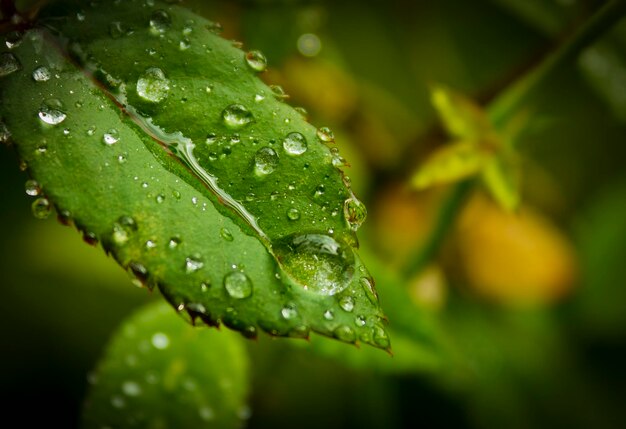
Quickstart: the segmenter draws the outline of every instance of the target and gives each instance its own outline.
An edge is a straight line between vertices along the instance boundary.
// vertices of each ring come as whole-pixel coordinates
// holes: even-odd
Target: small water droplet
[[[294,110],[300,114],[305,121],[308,121],[309,117],[309,114],[307,110],[303,107],[294,107]]]
[[[330,310],[326,310],[323,315],[323,316],[326,320],[331,321],[334,319],[334,313]]]
[[[4,52],[0,54],[0,77],[4,77],[13,73],[21,69],[21,65],[19,61],[15,55],[9,52]]]
[[[341,341],[353,343],[356,339],[356,335],[354,330],[348,326],[344,325],[341,325],[334,330],[334,336]]]
[[[358,316],[357,316],[355,320],[355,324],[359,327],[361,327],[365,326],[366,322],[366,318],[364,316],[360,315]]]
[[[363,277],[360,279],[360,283],[366,293],[367,296],[370,301],[374,304],[378,304],[379,299],[378,298],[377,292],[376,292],[373,280],[367,277]]]
[[[107,132],[103,134],[103,142],[108,145],[112,145],[118,142],[120,138],[119,135],[119,131],[116,129],[112,128],[107,131]]]
[[[89,127],[86,132],[88,136],[93,136],[95,134],[97,127],[94,125],[93,125]]]
[[[60,100],[56,99],[47,99],[41,106],[38,113],[39,118],[44,122],[51,125],[55,125],[59,124],[65,120],[67,116],[63,111],[63,105]]]
[[[269,86],[274,96],[277,100],[282,101],[288,98],[289,98],[289,96],[280,85],[271,85]]]
[[[317,136],[322,142],[331,143],[329,142],[334,142],[335,139],[334,134],[330,128],[326,127],[322,127],[317,130]]]
[[[342,309],[347,312],[352,312],[354,308],[355,304],[354,299],[350,296],[345,296],[340,299],[339,304]]]
[[[48,199],[44,197],[40,197],[33,202],[31,206],[32,212],[35,218],[40,219],[47,219],[49,216],[52,208],[50,203]]]
[[[254,71],[259,72],[265,71],[267,67],[267,60],[263,53],[257,50],[253,50],[245,54],[245,58],[247,63]]]
[[[352,196],[344,201],[344,216],[346,221],[352,230],[355,231],[360,227],[365,220],[367,216],[367,211],[365,205],[355,197]]]
[[[191,47],[191,43],[189,39],[185,38],[179,41],[179,50],[184,51],[190,48]]]
[[[260,176],[264,176],[272,173],[279,163],[279,158],[275,150],[269,147],[263,147],[256,152],[254,159],[254,168],[256,175]]]
[[[297,315],[297,310],[295,305],[293,304],[288,304],[282,308],[281,311],[281,316],[285,319],[289,320],[295,318]]]
[[[265,96],[262,94],[256,94],[254,98],[254,101],[258,103],[259,103],[265,100]]]
[[[155,197],[155,201],[159,204],[162,204],[165,200],[165,196],[163,194],[159,194]]]
[[[165,334],[160,332],[157,332],[152,336],[151,341],[152,344],[156,349],[163,350],[169,347],[170,341],[169,337]]]
[[[171,19],[169,15],[165,10],[160,9],[153,12],[150,17],[149,24],[151,33],[157,35],[161,34],[167,31],[171,25]]]
[[[382,348],[387,349],[390,345],[390,341],[388,336],[384,328],[380,325],[376,325],[373,329],[373,340],[376,345]]]
[[[228,294],[233,298],[239,299],[243,299],[248,297],[252,295],[253,287],[251,280],[249,279],[247,275],[239,271],[235,271],[227,274],[224,278],[224,286]]]
[[[211,32],[215,34],[220,34],[223,30],[223,28],[221,24],[217,22],[209,21],[209,22],[206,26],[207,29]]]
[[[149,250],[152,249],[156,248],[157,246],[156,242],[153,240],[147,240],[145,244],[145,248]]]
[[[225,240],[231,242],[235,239],[234,238],[232,234],[228,229],[224,227],[225,228],[221,228],[220,233],[221,237]]]
[[[41,188],[38,182],[34,180],[27,180],[25,183],[25,191],[27,195],[32,196],[39,196],[41,193]]]
[[[283,141],[283,147],[288,154],[296,156],[300,155],[305,152],[308,148],[306,138],[300,133],[296,132],[292,132],[287,135]]]
[[[14,49],[18,47],[19,47],[23,40],[23,33],[20,31],[10,31],[5,37],[5,43],[8,49]]]
[[[32,78],[36,81],[39,82],[43,82],[48,81],[51,77],[51,73],[48,68],[44,66],[40,66],[35,69],[32,74]]]
[[[300,214],[299,210],[295,208],[291,208],[287,210],[287,218],[292,221],[294,221],[299,220],[301,215]]]
[[[252,122],[254,118],[252,114],[245,106],[238,104],[233,104],[224,109],[222,113],[223,123],[224,121],[225,125],[232,129],[238,129],[243,127],[247,125]]]
[[[128,396],[135,397],[139,396],[142,392],[142,390],[139,384],[133,381],[125,381],[122,385],[122,392]]]
[[[143,75],[138,80],[136,86],[137,94],[143,99],[152,103],[158,103],[164,100],[168,96],[170,88],[170,82],[160,68],[155,67],[151,67],[146,69]]]
[[[204,263],[198,255],[194,255],[194,256],[187,257],[185,260],[185,270],[187,274],[192,273],[197,271],[203,268],[204,267]]]
[[[206,141],[205,139],[206,144],[211,145],[215,143],[217,139],[217,135],[214,133],[209,133],[208,135],[207,133]]]
[[[321,184],[317,186],[314,193],[314,197],[318,197],[322,196],[325,192],[325,185]]]
[[[172,237],[168,242],[168,247],[171,249],[173,249],[177,247],[181,244],[182,240],[178,237]]]

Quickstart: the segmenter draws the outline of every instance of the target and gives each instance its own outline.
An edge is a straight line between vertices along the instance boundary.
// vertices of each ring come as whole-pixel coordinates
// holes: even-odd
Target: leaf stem
[[[575,58],[580,52],[608,30],[626,14],[626,0],[610,0],[603,6],[567,40],[559,46],[550,54],[534,69],[511,85],[487,106],[487,111],[493,126],[497,129],[502,129],[506,124],[524,104],[558,68]],[[410,258],[403,270],[404,278],[409,279],[418,274],[435,257],[453,225],[465,201],[473,188],[475,180],[457,183],[441,205],[437,222],[426,241]]]

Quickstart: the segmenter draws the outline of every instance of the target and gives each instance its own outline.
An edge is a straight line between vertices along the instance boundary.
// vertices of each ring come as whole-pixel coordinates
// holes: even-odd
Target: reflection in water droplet
[[[169,347],[170,341],[169,337],[165,334],[160,332],[157,332],[152,336],[151,341],[152,344],[156,349],[163,350]]]
[[[227,292],[232,298],[241,299],[246,298],[252,295],[253,286],[251,281],[246,274],[236,271],[238,272],[232,272],[228,274],[224,277],[224,286]]]
[[[360,227],[365,220],[367,215],[367,211],[365,205],[355,197],[352,196],[344,201],[344,215],[347,222],[351,229],[355,231]]]
[[[254,71],[261,72],[267,69],[267,60],[263,53],[257,50],[254,50],[246,53],[245,58],[247,63]]]
[[[272,173],[277,166],[279,162],[279,158],[276,152],[272,148],[268,147],[263,147],[256,152],[254,159],[255,167],[254,166],[255,172],[258,176],[263,176]]]
[[[305,289],[321,295],[333,295],[346,289],[349,284],[354,272],[354,255],[351,249],[329,236],[320,234],[307,234],[286,237],[272,244],[272,248],[281,264],[281,267],[286,274]]]
[[[44,197],[40,197],[33,202],[31,206],[32,212],[35,218],[40,219],[46,219],[49,217],[51,210],[51,205],[48,199]]]
[[[47,99],[42,105],[39,110],[38,115],[41,120],[46,123],[52,125],[56,125],[62,122],[66,119],[66,114],[62,111],[63,105],[60,100],[56,99]]]
[[[107,131],[103,136],[103,142],[108,145],[112,145],[118,142],[119,140],[119,133],[117,129],[112,128]]]
[[[37,196],[41,194],[41,188],[38,182],[34,180],[27,180],[25,183],[25,191],[27,195],[32,196]]]
[[[344,325],[340,325],[342,326],[337,327],[334,332],[334,336],[341,341],[348,342],[354,342],[356,339],[356,335],[354,330],[348,326]]]
[[[16,56],[9,52],[4,52],[0,54],[0,78],[11,74],[21,69],[21,65]]]
[[[300,133],[296,132],[292,132],[287,135],[283,141],[283,147],[288,154],[296,156],[306,152],[307,148],[307,142],[305,137]]]
[[[40,66],[35,69],[32,74],[32,77],[35,81],[40,82],[44,82],[49,80],[51,76],[51,74],[48,68],[44,66]]]
[[[334,134],[330,128],[326,127],[322,127],[317,130],[317,135],[320,140],[327,143],[334,142],[335,139]]]
[[[170,83],[161,69],[156,67],[152,67],[145,70],[144,74],[138,79],[136,86],[137,94],[143,99],[152,103],[158,103],[164,100],[168,96],[170,88]]]
[[[351,296],[345,296],[340,299],[339,304],[342,309],[347,312],[352,312],[354,308],[355,305],[354,300]]]
[[[254,118],[252,114],[245,106],[238,104],[234,104],[225,108],[222,113],[223,123],[224,121],[225,125],[232,129],[238,129],[243,127],[247,125],[252,122]]]
[[[149,22],[151,32],[156,35],[166,32],[171,25],[171,19],[169,15],[166,11],[160,9],[156,10],[151,14]]]

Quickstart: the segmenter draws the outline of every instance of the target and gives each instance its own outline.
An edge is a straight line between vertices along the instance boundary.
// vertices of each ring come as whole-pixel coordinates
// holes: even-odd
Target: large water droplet
[[[46,123],[52,125],[56,125],[62,122],[66,119],[67,115],[62,111],[63,105],[60,100],[56,99],[47,99],[42,105],[39,110],[38,115],[41,120]]]
[[[279,158],[276,152],[272,148],[268,147],[263,147],[256,152],[254,160],[255,166],[254,168],[257,175],[262,176],[272,173],[277,166],[279,162]]]
[[[288,154],[296,156],[306,152],[307,148],[308,148],[306,138],[300,133],[296,132],[292,132],[287,135],[283,141],[283,147]]]
[[[330,128],[326,127],[322,127],[317,130],[317,135],[320,140],[327,143],[334,142],[335,139],[334,134]]]
[[[9,52],[4,52],[0,54],[0,77],[4,77],[21,69],[21,65],[19,61],[15,55]]]
[[[103,136],[103,142],[108,145],[112,145],[118,142],[120,138],[119,133],[117,129],[112,128],[107,131]]]
[[[267,60],[263,53],[257,50],[254,50],[246,53],[245,58],[248,65],[254,70],[258,72],[261,72],[267,69]]]
[[[245,106],[238,104],[233,104],[224,109],[222,113],[222,117],[225,125],[232,129],[238,129],[243,127],[252,122],[254,118],[252,114]]]
[[[283,270],[289,277],[307,290],[323,295],[333,295],[342,291],[347,288],[354,273],[354,256],[352,250],[329,236],[320,234],[307,234],[301,235],[289,236],[278,241],[272,245]]]
[[[160,9],[156,10],[151,14],[149,22],[151,32],[156,35],[166,32],[171,25],[171,19],[169,15],[166,11]]]
[[[51,210],[51,205],[48,199],[44,197],[40,197],[33,202],[31,206],[32,212],[35,218],[40,219],[46,219],[49,217]]]
[[[232,298],[241,299],[246,298],[252,295],[253,286],[251,281],[246,274],[237,271],[227,274],[224,278],[224,286],[227,292]]]
[[[347,222],[351,229],[355,231],[360,227],[365,220],[367,215],[367,211],[365,205],[355,197],[352,196],[344,201],[344,215]]]
[[[37,196],[41,194],[41,188],[38,182],[34,180],[27,180],[25,183],[25,191],[27,195],[32,196]]]
[[[32,78],[36,81],[39,82],[43,82],[48,81],[51,77],[51,73],[48,68],[44,66],[40,66],[35,69],[32,74]]]
[[[158,103],[164,100],[168,96],[170,88],[170,83],[161,69],[156,67],[152,67],[145,70],[144,74],[138,79],[136,86],[137,94],[143,99],[149,102]]]

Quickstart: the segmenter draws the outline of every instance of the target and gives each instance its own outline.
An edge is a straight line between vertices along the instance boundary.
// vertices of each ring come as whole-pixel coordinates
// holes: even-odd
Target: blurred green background
[[[335,344],[315,336],[310,343],[263,339],[249,343],[253,380],[249,428],[265,427],[610,428],[623,426],[626,421],[626,184],[626,24],[623,20],[575,60],[559,68],[524,107],[525,119],[518,142],[523,166],[522,208],[517,215],[506,214],[478,189],[469,199],[436,259],[417,277],[398,281],[400,271],[431,230],[445,187],[417,192],[407,186],[410,175],[428,154],[448,140],[430,102],[429,85],[442,83],[484,105],[540,61],[546,53],[604,3],[590,0],[438,0],[394,1],[214,0],[186,2],[197,12],[223,24],[223,37],[244,41],[244,49],[262,49],[271,64],[263,79],[286,89],[292,105],[305,107],[313,124],[332,127],[342,155],[349,161],[353,189],[369,208],[369,218],[360,232],[362,252],[378,283],[382,304],[399,336],[391,339],[397,356]],[[101,251],[82,242],[78,232],[51,219],[39,222],[30,216],[30,200],[24,193],[25,176],[11,147],[0,149],[0,217],[2,221],[0,271],[2,275],[0,381],[5,422],[12,416],[30,426],[77,427],[88,378],[115,327],[138,306],[161,297],[132,285],[127,274]],[[416,362],[405,343],[424,344],[434,341],[440,344]],[[412,299],[400,305],[396,287]]]

